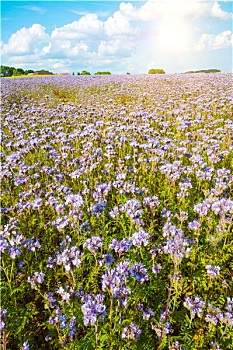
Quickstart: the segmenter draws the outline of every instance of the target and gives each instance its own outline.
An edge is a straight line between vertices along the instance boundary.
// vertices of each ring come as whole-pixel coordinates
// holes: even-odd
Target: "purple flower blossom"
[[[30,350],[30,348],[28,340],[26,340],[23,344],[21,348],[21,350]]]
[[[6,323],[5,323],[8,312],[6,309],[1,309],[0,307],[0,331],[4,329],[6,327]]]
[[[162,269],[162,265],[160,264],[154,264],[156,265],[153,264],[152,268],[152,272],[155,274],[161,273],[160,272]]]
[[[104,295],[100,294],[95,295],[93,294],[83,295],[82,300],[83,304],[81,308],[83,315],[84,326],[85,325],[95,325],[97,321],[97,317],[99,316],[103,319],[105,317],[106,311],[106,307],[103,303],[104,299]]]
[[[166,335],[170,333],[171,333],[172,329],[171,323],[167,321],[164,322],[160,320],[161,321],[157,324],[156,325],[152,324],[151,323],[151,327],[154,331],[155,329],[156,335],[157,333],[158,338],[162,338],[161,337],[163,334]]]
[[[124,328],[122,334],[122,338],[125,339],[131,339],[137,341],[139,338],[141,333],[141,329],[140,328],[136,326],[134,322],[132,322],[129,326],[125,327]]]
[[[148,239],[150,238],[150,234],[145,231],[142,229],[138,230],[140,231],[134,233],[131,237],[132,243],[135,246],[141,247],[139,246],[143,245],[145,246],[149,244],[149,240]]]
[[[143,304],[138,304],[137,309],[142,312],[143,319],[146,320],[151,319],[149,318],[155,315],[152,309],[150,308],[145,308]]]
[[[31,284],[31,288],[34,289],[36,285],[36,284],[40,284],[43,283],[45,274],[42,272],[34,272],[33,276],[32,277],[28,277],[27,281]]]
[[[191,318],[193,319],[194,318],[196,314],[200,317],[202,315],[203,311],[203,309],[206,303],[205,303],[201,297],[197,297],[193,298],[189,297],[186,297],[184,303],[183,303],[185,307],[189,310],[191,314]]]
[[[112,254],[103,254],[102,257],[103,259],[99,261],[100,266],[103,266],[104,265],[108,267],[112,264],[115,260]]]
[[[102,275],[102,290],[104,291],[108,289],[112,292],[113,296],[115,294],[116,288],[117,288],[124,284],[125,281],[121,274],[115,269],[113,269],[109,271],[104,272],[106,273]]]
[[[215,277],[220,274],[220,268],[219,266],[207,265],[206,264],[206,268],[205,266],[207,274],[212,278],[213,277]]]
[[[14,259],[21,254],[21,251],[19,247],[13,247],[9,248],[9,253],[11,258]]]
[[[102,212],[106,209],[106,203],[100,202],[98,203],[92,204],[91,206],[92,214],[95,216],[100,216]]]
[[[126,203],[122,205],[120,209],[121,211],[125,211],[129,217],[133,219],[138,218],[142,215],[142,211],[140,209],[140,204],[139,200],[135,199],[129,199]]]
[[[46,297],[49,302],[49,304],[50,308],[54,308],[56,306],[57,302],[56,298],[54,297],[54,293],[52,292],[48,292],[46,295]]]
[[[70,194],[65,197],[66,202],[65,200],[65,205],[70,205],[75,208],[80,208],[84,203],[82,196],[78,194]]]
[[[100,249],[101,249],[103,242],[103,238],[99,236],[94,236],[90,238],[89,238],[84,242],[83,247],[85,247],[89,250],[95,253]]]
[[[121,253],[129,251],[132,246],[132,240],[130,239],[126,239],[126,238],[121,241],[116,240],[118,239],[113,239],[111,244],[109,244],[109,249],[113,249],[116,253]]]
[[[188,223],[188,229],[193,231],[197,231],[201,226],[201,223],[197,220],[193,220],[193,221]]]
[[[160,203],[159,199],[157,198],[159,197],[153,196],[146,196],[148,197],[144,197],[143,201],[143,205],[145,205],[148,209],[152,210],[154,208],[158,207]]]
[[[56,260],[57,264],[63,264],[64,267],[66,272],[69,272],[70,270],[80,266],[81,264],[81,259],[83,255],[83,253],[81,253],[78,247],[74,246],[70,247],[72,248],[68,248],[64,249],[61,253],[58,252],[56,256]]]
[[[189,243],[189,241],[185,236],[182,231],[178,229],[177,230],[175,226],[170,226],[171,230],[169,229],[171,231],[167,231],[170,236],[171,234],[171,237],[167,242],[163,248],[165,253],[170,254],[171,258],[177,263],[180,263],[183,258],[185,255],[189,255],[190,251],[190,248],[188,247]]]
[[[136,279],[139,283],[143,283],[149,279],[146,268],[144,266],[142,263],[136,263],[131,267],[130,272],[131,276],[136,278]]]

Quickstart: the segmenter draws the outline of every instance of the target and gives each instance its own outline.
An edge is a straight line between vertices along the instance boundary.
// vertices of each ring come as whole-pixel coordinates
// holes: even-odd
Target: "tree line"
[[[0,73],[1,77],[5,77],[18,76],[27,75],[32,73],[43,74],[54,74],[44,69],[39,70],[35,71],[31,69],[25,70],[21,68],[18,68],[1,65],[0,69]]]

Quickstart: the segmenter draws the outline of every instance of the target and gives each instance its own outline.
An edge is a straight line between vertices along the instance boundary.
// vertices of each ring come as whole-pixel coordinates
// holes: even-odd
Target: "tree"
[[[34,73],[34,70],[30,69],[29,70],[25,70],[24,73],[26,75],[31,74],[29,73]]]
[[[81,73],[81,75],[91,75],[91,73],[85,70],[84,69]]]
[[[24,70],[21,68],[19,68],[15,69],[14,67],[13,72],[13,76],[19,76],[24,75]]]
[[[1,77],[8,77],[13,75],[13,70],[15,69],[14,67],[10,67],[1,65],[0,71],[1,73]]]
[[[96,75],[111,75],[111,72],[107,71],[99,71],[94,74]]]
[[[188,74],[193,73],[218,73],[222,71],[218,69],[202,69],[204,70],[189,71],[184,73],[190,73]]]
[[[149,74],[165,74],[165,71],[162,69],[155,69],[153,68],[149,70],[148,73]]]

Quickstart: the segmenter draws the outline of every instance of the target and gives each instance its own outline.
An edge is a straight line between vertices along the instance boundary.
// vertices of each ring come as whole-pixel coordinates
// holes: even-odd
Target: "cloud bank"
[[[103,67],[112,69],[114,73],[120,73],[131,70],[133,73],[146,71],[151,64],[165,65],[171,69],[179,69],[179,65],[173,66],[168,62],[186,54],[187,60],[191,53],[221,50],[232,46],[232,33],[230,29],[214,34],[209,31],[201,24],[208,19],[218,21],[226,21],[232,18],[232,14],[222,10],[218,2],[205,2],[176,0],[162,1],[149,0],[139,7],[129,2],[123,2],[119,5],[119,9],[105,20],[101,20],[96,13],[83,13],[79,19],[60,27],[53,29],[51,33],[47,32],[45,27],[37,22],[28,28],[24,27],[14,32],[6,43],[1,42],[2,56],[2,61],[13,66],[36,69],[47,67],[55,72],[66,70],[93,69],[98,70]],[[39,8],[31,6],[30,11],[39,11]]]

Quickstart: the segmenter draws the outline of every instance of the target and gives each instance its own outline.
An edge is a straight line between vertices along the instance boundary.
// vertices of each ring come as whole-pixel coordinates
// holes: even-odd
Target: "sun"
[[[175,18],[170,16],[166,16],[160,23],[157,34],[157,43],[161,49],[170,52],[184,52],[188,50],[190,39],[190,31],[189,26],[187,21],[181,18]]]

